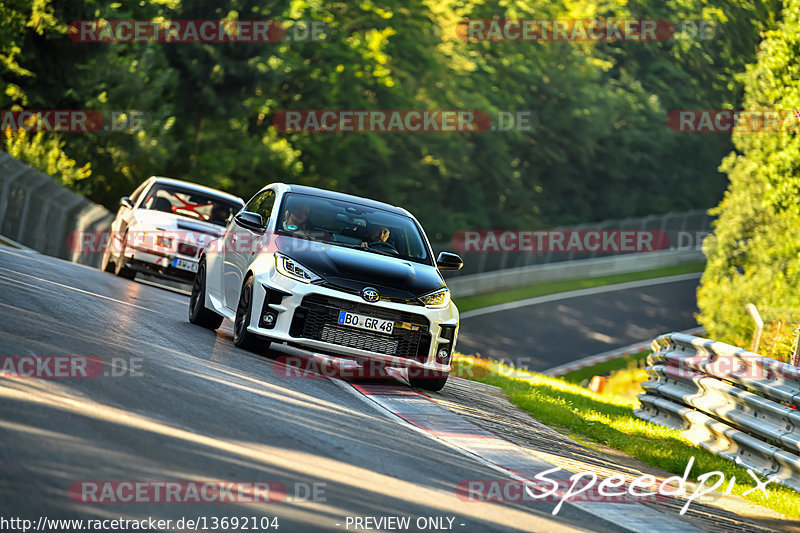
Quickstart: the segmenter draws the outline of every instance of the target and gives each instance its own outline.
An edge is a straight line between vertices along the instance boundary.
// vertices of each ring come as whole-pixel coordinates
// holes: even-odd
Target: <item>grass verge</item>
[[[461,312],[514,301],[563,292],[627,282],[703,271],[705,264],[701,262],[662,268],[652,270],[581,279],[552,282],[538,283],[495,293],[455,298],[454,301]]]
[[[692,444],[680,432],[641,420],[632,413],[639,403],[631,398],[595,394],[573,383],[537,374],[526,374],[524,379],[511,376],[515,369],[499,363],[475,357],[458,354],[454,362],[454,374],[502,388],[513,402],[541,422],[577,440],[589,444],[596,442],[619,450],[646,463],[675,474],[682,475],[691,457],[696,457],[690,476],[695,482],[700,474],[718,471],[726,476],[720,488],[727,489],[729,480],[735,475],[732,493],[782,514],[800,518],[800,495],[791,489],[771,483],[766,488],[766,495],[759,490],[744,494],[757,485],[745,469]]]

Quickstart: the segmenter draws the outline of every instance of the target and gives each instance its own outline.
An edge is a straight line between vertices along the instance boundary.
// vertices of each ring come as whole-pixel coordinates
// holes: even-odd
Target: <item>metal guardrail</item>
[[[705,257],[701,250],[667,250],[663,251],[604,257],[538,265],[527,267],[508,269],[452,278],[446,275],[444,276],[454,298],[483,294],[512,289],[532,284],[621,274],[705,261]]]
[[[703,208],[690,211],[651,215],[641,217],[601,221],[569,226],[561,226],[550,228],[533,228],[538,230],[587,231],[657,231],[665,233],[669,239],[670,245],[669,250],[693,251],[700,257],[699,262],[704,260],[701,251],[702,239],[711,232],[713,218]],[[431,244],[436,255],[441,251],[456,251],[464,260],[464,266],[461,270],[446,272],[446,280],[514,269],[524,269],[537,266],[552,265],[557,269],[559,264],[603,258],[623,257],[631,254],[627,252],[596,251],[592,252],[530,252],[508,251],[462,251],[457,249],[452,242],[444,242],[438,241]]]
[[[800,400],[800,368],[716,341],[678,333],[671,333],[657,338],[652,344],[653,353],[647,359],[648,380],[641,385],[646,392],[638,397],[642,406],[634,412],[639,418],[682,431],[688,439],[713,453],[737,463],[777,482],[800,491]]]
[[[114,217],[107,209],[88,200],[63,186],[50,176],[13,158],[6,152],[0,151],[0,234],[16,242],[45,254],[93,266],[99,266],[102,255],[98,253],[84,253],[69,244],[70,232],[95,231],[104,231],[109,229]]]

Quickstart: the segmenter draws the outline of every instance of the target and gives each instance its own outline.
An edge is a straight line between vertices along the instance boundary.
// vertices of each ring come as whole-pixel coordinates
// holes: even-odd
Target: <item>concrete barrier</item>
[[[109,231],[114,214],[65,187],[46,174],[17,160],[5,152],[0,151],[0,234],[17,243],[45,254],[92,266],[99,267],[102,257],[100,253],[81,254],[69,248],[68,235],[74,231]]]

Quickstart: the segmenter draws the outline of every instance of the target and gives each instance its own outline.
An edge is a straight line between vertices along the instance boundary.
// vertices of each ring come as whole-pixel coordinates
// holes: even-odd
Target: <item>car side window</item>
[[[260,214],[265,225],[267,223],[271,215],[275,200],[275,192],[271,190],[267,190],[262,200],[258,206],[256,213]]]
[[[275,201],[275,192],[272,190],[267,190],[260,193],[255,196],[249,201],[244,210],[250,212],[260,214],[265,225],[267,224]]]
[[[266,191],[256,195],[248,202],[244,208],[244,211],[258,213],[259,206],[264,199],[266,195]]]

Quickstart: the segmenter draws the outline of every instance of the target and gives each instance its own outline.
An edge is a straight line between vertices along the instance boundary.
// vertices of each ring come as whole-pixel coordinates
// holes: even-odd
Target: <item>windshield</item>
[[[290,192],[284,199],[277,225],[277,232],[302,238],[315,240],[390,256],[425,264],[432,265],[429,253],[420,229],[412,218],[355,203]]]
[[[230,216],[241,210],[242,204],[220,197],[201,192],[195,191],[174,186],[156,183],[149,191],[139,208],[161,211],[208,222],[225,227]]]

